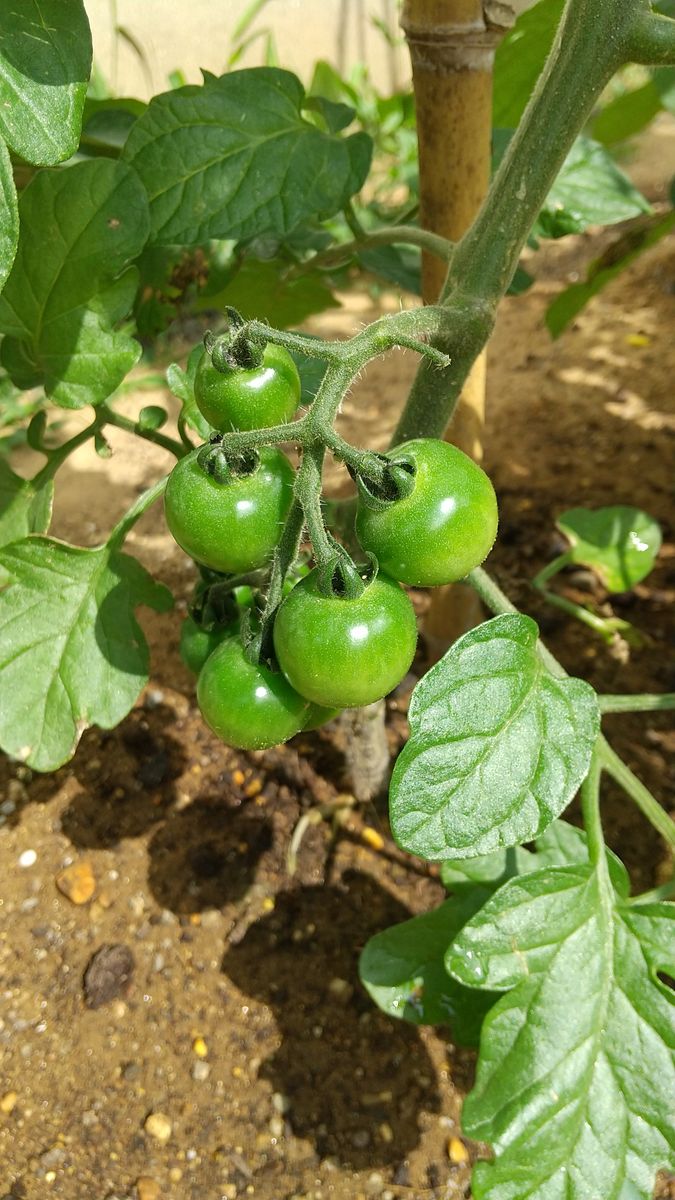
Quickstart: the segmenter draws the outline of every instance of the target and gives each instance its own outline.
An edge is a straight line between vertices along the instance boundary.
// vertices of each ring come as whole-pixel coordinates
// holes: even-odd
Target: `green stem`
[[[604,864],[606,869],[605,849],[599,805],[599,794],[602,766],[597,744],[592,756],[588,774],[582,784],[580,789],[581,807],[585,832],[587,836],[589,855],[590,860],[594,867],[599,868]]]
[[[635,23],[629,47],[630,58],[634,62],[650,66],[675,64],[675,20],[666,16],[649,11],[643,12]]]
[[[559,572],[571,562],[571,551],[567,551],[561,554],[534,576],[532,583],[534,587],[540,588],[550,579]]]
[[[49,456],[47,462],[34,477],[32,481],[33,485],[38,488],[51,480],[64,461],[77,449],[88,441],[98,433],[104,423],[98,410],[94,420],[79,433],[54,450],[45,451]]]
[[[305,450],[296,485],[296,494],[302,506],[317,565],[321,565],[334,558],[335,550],[326,530],[321,509],[321,477],[324,449],[320,444]]]
[[[626,764],[602,737],[599,742],[599,751],[602,767],[613,778],[638,806],[646,818],[661,835],[671,849],[675,851],[675,824],[651,793]]]
[[[163,494],[167,484],[168,476],[164,476],[142,494],[114,527],[107,540],[107,545],[112,549],[119,549],[132,528],[149,507]]]
[[[606,641],[610,642],[616,634],[631,628],[628,623],[619,618],[602,618],[585,607],[542,587],[538,587],[538,591],[548,603],[578,620],[597,633]]]
[[[415,226],[399,225],[392,225],[372,231],[364,236],[331,247],[308,260],[291,268],[286,274],[287,279],[297,278],[315,269],[321,269],[342,265],[362,251],[374,246],[396,244],[405,244],[418,246],[446,262],[450,261],[455,244],[440,235]]]
[[[612,694],[598,695],[601,713],[628,713],[658,711],[675,709],[675,693],[664,693],[662,694]]]
[[[151,442],[156,445],[171,452],[176,458],[183,458],[187,451],[185,446],[180,442],[156,430],[143,430],[133,421],[123,416],[104,403],[97,408],[103,419],[101,424],[108,424]]]
[[[343,209],[343,214],[346,222],[351,231],[357,239],[361,239],[366,236],[366,231],[358,217],[353,201],[350,199]]]
[[[472,586],[488,609],[494,614],[499,615],[506,613],[520,613],[517,609],[483,568],[479,567],[474,569],[466,578],[465,582]],[[565,677],[566,673],[560,664],[540,639],[537,644],[540,657],[551,673],[557,677]]]
[[[276,611],[281,601],[284,581],[288,572],[298,556],[304,525],[304,516],[302,506],[295,497],[287,516],[279,543],[275,552],[263,611],[260,620],[260,655],[265,660],[270,661],[273,654],[273,628]]]

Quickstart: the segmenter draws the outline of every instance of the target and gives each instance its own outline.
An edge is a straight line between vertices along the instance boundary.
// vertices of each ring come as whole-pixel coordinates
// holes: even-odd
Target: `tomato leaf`
[[[76,408],[102,401],[117,387],[140,354],[140,345],[116,325],[131,309],[136,287],[137,271],[123,268],[141,250],[148,233],[148,214],[145,193],[133,171],[125,165],[101,157],[57,171],[40,171],[23,192],[19,205],[21,228],[17,258],[0,301],[0,332],[7,334],[2,344],[1,360],[16,385],[24,387],[42,383],[48,396],[63,407]]]
[[[461,637],[415,687],[409,711],[411,737],[395,765],[390,792],[390,817],[394,836],[401,847],[428,860],[469,858],[535,838],[564,810],[586,775],[599,726],[597,698],[591,687],[579,679],[554,677],[544,665],[537,651],[537,626],[528,616],[508,613],[494,618]]]
[[[0,291],[8,277],[14,260],[18,243],[19,229],[18,203],[9,153],[4,143],[0,138]]]
[[[662,216],[656,216],[640,224],[640,228],[626,231],[606,249],[602,256],[589,267],[586,279],[567,288],[556,297],[546,312],[546,323],[552,337],[558,337],[590,300],[602,290],[641,254],[669,234],[675,227],[675,211]]]
[[[13,472],[4,459],[0,458],[0,547],[23,538],[29,534],[45,532],[50,525],[53,493],[53,481],[36,488],[31,480],[24,480]]]
[[[572,561],[595,569],[609,592],[627,591],[647,576],[652,569],[661,545],[661,530],[657,522],[647,513],[629,506],[610,506],[594,510],[576,508],[565,512],[557,519],[557,525],[571,543],[569,554]]]
[[[537,4],[520,14],[515,24],[498,46],[495,56],[493,102],[493,123],[495,127],[516,128],[546,60],[562,15],[565,0],[540,0]]]
[[[285,234],[311,216],[328,216],[340,210],[355,191],[362,186],[370,164],[372,140],[363,132],[344,137],[324,132],[300,115],[305,93],[299,80],[287,71],[263,67],[238,71],[156,96],[130,132],[123,156],[138,172],[149,194],[153,242],[198,244],[213,238],[242,239],[268,232]]]
[[[171,607],[172,597],[165,587],[155,582],[134,558],[106,547],[84,549],[38,535],[14,543],[0,551],[0,566],[12,580],[0,596],[0,744],[5,751],[40,771],[53,771],[71,757],[85,728],[92,724],[111,729],[129,712],[148,676],[149,650],[133,612],[140,603],[164,612]]]
[[[166,371],[167,384],[172,394],[181,401],[183,406],[181,415],[185,421],[198,435],[202,441],[206,441],[213,430],[201,413],[196,404],[194,393],[194,384],[197,366],[204,350],[202,345],[197,345],[190,353],[185,370],[176,363],[171,363]]]
[[[462,985],[509,992],[490,1011],[484,1023],[476,1083],[463,1108],[463,1126],[469,1136],[493,1144],[495,1161],[476,1164],[472,1194],[479,1200],[514,1200],[526,1195],[532,1200],[650,1198],[657,1168],[668,1166],[675,1145],[670,1110],[675,1087],[673,995],[656,974],[673,970],[673,904],[625,904],[614,893],[605,874],[587,865],[548,868],[507,882],[462,929],[447,954],[446,967]]]
[[[0,6],[0,134],[16,154],[31,163],[54,164],[68,158],[77,150],[84,103],[92,58],[91,34],[82,0],[21,0],[21,3],[5,3]]]
[[[652,211],[650,205],[615,164],[611,156],[603,146],[589,138],[581,136],[576,139],[541,210],[533,229],[534,236],[552,238],[580,232],[592,225],[611,225]]]
[[[468,989],[449,976],[444,964],[444,956],[449,946],[466,922],[492,894],[485,888],[472,888],[470,892],[443,902],[436,910],[413,917],[373,936],[365,946],[359,961],[359,974],[362,983],[378,1007],[389,1015],[416,1024],[442,1024],[451,1026],[453,1039],[464,1045],[476,1045],[484,1015],[496,997],[483,995],[478,999],[475,991]]]

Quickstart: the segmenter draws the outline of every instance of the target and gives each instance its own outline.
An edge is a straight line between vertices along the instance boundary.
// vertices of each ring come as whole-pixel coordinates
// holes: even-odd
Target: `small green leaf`
[[[587,866],[549,868],[506,883],[461,930],[445,959],[448,970],[463,985],[509,992],[493,1006],[484,1022],[476,1082],[463,1107],[463,1127],[469,1136],[492,1144],[496,1160],[476,1164],[472,1194],[479,1200],[590,1200],[650,1200],[656,1169],[673,1165],[672,1103],[675,1098],[673,995],[657,972],[673,974],[673,904],[625,904],[615,895],[605,874]]]
[[[348,105],[329,100],[321,96],[308,96],[303,103],[304,111],[316,112],[322,119],[329,133],[337,133],[350,125],[356,114],[354,108]]]
[[[156,96],[130,132],[124,155],[139,173],[150,199],[153,242],[195,245],[213,238],[245,239],[267,232],[285,234],[310,217],[332,215],[363,185],[370,163],[372,140],[362,132],[343,138],[320,130],[300,115],[305,93],[299,81],[292,73],[272,68],[253,68],[206,80],[202,86],[190,86]]]
[[[598,701],[591,687],[579,679],[554,677],[545,667],[537,651],[537,626],[528,616],[508,613],[494,618],[461,637],[415,687],[409,711],[411,737],[395,765],[390,792],[390,817],[394,836],[401,847],[430,860],[473,857],[536,838],[567,806],[587,773],[599,726]]]
[[[495,997],[482,995],[478,1004],[476,993],[459,984],[448,975],[444,965],[444,954],[464,924],[489,897],[490,892],[482,888],[474,888],[468,894],[445,901],[438,909],[412,918],[377,934],[368,941],[360,957],[359,974],[362,983],[378,1007],[389,1015],[418,1024],[442,1024],[451,1026],[453,1039],[464,1045],[476,1045],[483,1018]]]
[[[162,407],[154,405],[142,407],[139,413],[137,423],[140,430],[147,431],[152,431],[160,429],[165,425],[168,419],[168,413]]]
[[[4,143],[0,138],[0,289],[1,291],[9,275],[16,253],[19,234],[19,221],[18,204],[11,163],[8,151]]]
[[[588,137],[578,137],[574,142],[538,217],[533,230],[535,236],[553,238],[581,232],[591,225],[609,225],[651,212],[650,205],[619,169],[606,149]]]
[[[546,60],[562,15],[565,0],[540,0],[520,15],[513,27],[497,47],[494,69],[493,110],[493,126],[506,128],[516,128]]]
[[[45,532],[50,525],[53,493],[53,483],[50,481],[37,488],[30,480],[22,479],[12,471],[5,460],[0,457],[0,547],[23,538],[30,534]]]
[[[606,104],[592,121],[591,130],[593,138],[597,141],[610,146],[634,136],[650,123],[662,108],[660,96],[652,80],[638,88],[625,92]]]
[[[23,387],[42,383],[48,396],[63,407],[75,408],[98,403],[112,393],[139,357],[140,345],[116,326],[131,310],[136,287],[136,270],[123,268],[138,254],[146,239],[149,221],[145,193],[133,171],[124,164],[100,157],[57,171],[40,171],[23,192],[19,205],[21,228],[17,258],[0,301],[0,332],[7,334],[2,344],[1,360],[14,382]]]
[[[589,266],[586,280],[566,288],[551,304],[546,313],[546,324],[553,338],[558,337],[590,300],[622,272],[641,254],[669,234],[675,227],[675,211],[662,216],[657,216],[639,224],[640,228],[627,231],[608,247],[601,257]]]
[[[12,580],[0,595],[0,690],[6,701],[0,708],[0,744],[5,751],[40,771],[53,771],[71,757],[85,728],[94,723],[107,730],[119,723],[131,708],[148,677],[149,650],[133,612],[141,603],[162,612],[170,608],[173,600],[167,589],[155,582],[134,558],[106,547],[83,549],[44,537],[31,537],[0,550],[0,566]]]
[[[630,506],[610,506],[594,510],[576,508],[565,512],[557,519],[557,525],[572,544],[569,553],[572,561],[589,567],[597,572],[609,592],[615,593],[627,591],[647,576],[652,569],[661,545],[661,528],[650,515]]]
[[[198,345],[190,352],[185,371],[176,363],[170,364],[166,371],[167,384],[172,394],[182,402],[183,407],[181,413],[183,419],[198,435],[202,441],[206,441],[212,431],[211,427],[202,415],[196,404],[194,393],[194,380],[198,363],[204,352],[203,345]]]
[[[92,60],[91,34],[82,0],[20,0],[0,5],[0,134],[17,155],[31,163],[54,164],[67,159],[77,150],[83,108]]]

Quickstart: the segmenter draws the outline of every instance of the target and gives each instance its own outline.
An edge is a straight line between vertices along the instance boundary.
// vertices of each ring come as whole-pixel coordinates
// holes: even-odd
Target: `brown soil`
[[[391,1022],[374,1009],[356,981],[357,955],[371,933],[438,902],[442,890],[426,867],[397,854],[388,838],[384,809],[369,806],[333,839],[329,825],[311,826],[301,846],[297,876],[288,878],[284,858],[300,813],[335,799],[343,789],[340,748],[329,728],[266,754],[239,754],[222,747],[197,717],[192,681],[177,655],[178,627],[193,580],[191,566],[167,537],[159,509],[144,517],[127,544],[178,596],[178,612],[142,617],[152,650],[152,680],[136,708],[116,731],[88,731],[72,763],[52,776],[37,776],[14,762],[2,766],[1,1018],[0,1191],[21,1200],[121,1200],[128,1197],[209,1200],[249,1195],[264,1200],[467,1197],[470,1166],[458,1142],[460,1098],[470,1082],[473,1059],[438,1032]],[[552,344],[541,323],[548,297],[597,253],[601,239],[588,236],[549,247],[536,267],[542,281],[524,297],[505,302],[491,349],[487,462],[501,499],[501,536],[489,565],[516,603],[535,616],[565,666],[605,691],[673,690],[672,625],[675,567],[671,508],[675,289],[674,247],[662,246],[640,261],[582,315],[574,329]],[[559,549],[553,520],[565,507],[629,502],[651,511],[663,524],[664,546],[657,568],[646,582],[613,604],[648,636],[642,649],[610,651],[584,628],[538,602],[527,581]],[[140,489],[168,465],[166,454],[118,433],[111,464],[83,448],[60,474],[54,533],[93,545]],[[356,440],[383,447],[414,365],[413,355],[393,355],[374,363],[344,407],[343,428]],[[672,734],[665,714],[608,718],[606,731],[633,767],[666,804],[672,803]],[[626,860],[638,890],[663,880],[669,872],[660,841],[627,801],[608,788],[606,808],[609,841]],[[124,994],[92,1008],[83,1003],[83,972],[96,950],[117,943],[130,948],[136,968]],[[85,859],[97,880],[94,900],[76,907],[54,885],[60,870]],[[362,290],[313,326],[340,336],[376,314]],[[560,581],[572,599],[607,602],[587,572]],[[404,697],[388,705],[393,750],[405,734]],[[165,1114],[162,1142],[144,1124],[150,1114]],[[156,398],[145,392],[126,401],[130,413]],[[34,850],[35,863],[21,867],[20,855]]]

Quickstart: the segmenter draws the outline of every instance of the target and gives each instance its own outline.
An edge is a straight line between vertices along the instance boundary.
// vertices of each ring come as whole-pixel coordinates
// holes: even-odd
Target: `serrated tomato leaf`
[[[659,524],[649,514],[630,506],[610,506],[594,510],[576,508],[565,512],[557,519],[557,525],[571,543],[569,554],[572,561],[594,569],[610,592],[620,592],[628,590],[647,576],[652,569],[661,545],[661,532]]]
[[[359,961],[360,979],[370,996],[382,1011],[415,1024],[442,1024],[450,1026],[453,1039],[464,1045],[476,1045],[483,1018],[494,998],[468,989],[449,976],[443,963],[446,951],[467,920],[474,914],[491,894],[489,890],[478,887],[465,894],[445,901],[435,910],[411,918],[373,936],[365,946]]]
[[[483,1027],[476,1085],[464,1103],[463,1126],[468,1135],[492,1144],[496,1160],[476,1164],[472,1191],[477,1200],[596,1200],[647,1200],[652,1195],[655,1170],[672,1165],[675,1140],[671,1116],[675,1092],[675,1010],[672,993],[657,973],[673,973],[675,961],[672,932],[675,906],[666,904],[625,904],[616,896],[605,873],[586,866],[550,868],[507,882],[462,929],[446,956],[446,967],[463,985],[509,992],[490,1010]]]
[[[141,250],[147,237],[149,221],[145,192],[133,171],[124,164],[101,158],[56,171],[39,171],[23,193],[19,202],[20,233],[17,257],[0,301],[0,332],[5,333],[0,359],[16,385],[25,387],[41,383],[49,397],[64,407],[75,408],[98,403],[112,393],[139,357],[141,346],[117,325],[130,312],[138,280],[134,268],[123,270]]]
[[[46,537],[34,536],[0,549],[0,567],[11,581],[0,594],[0,747],[40,771],[53,771],[72,756],[83,730],[93,723],[107,729],[117,725],[130,710],[147,679],[149,651],[133,610],[142,604],[163,612],[172,606],[172,596],[165,587],[155,582],[136,559],[105,546],[86,550]]]
[[[37,488],[32,481],[23,479],[14,473],[4,459],[0,457],[0,547],[34,533],[42,533],[48,529],[51,517],[53,494],[53,484],[51,480]]]
[[[464,635],[415,687],[409,711],[411,735],[395,766],[390,791],[390,816],[394,838],[402,848],[432,860],[471,858],[536,838],[564,810],[587,773],[599,726],[598,701],[591,687],[579,679],[554,677],[545,666],[537,650],[537,625],[529,618],[519,614],[502,614]]]
[[[77,150],[85,98],[92,60],[92,47],[90,29],[82,0],[22,0],[0,5],[0,134],[16,154],[32,164],[55,164],[68,158]]]
[[[12,166],[7,148],[0,137],[0,291],[8,277],[14,260],[18,243],[19,228],[18,201],[13,177]]]
[[[202,86],[191,85],[156,96],[131,130],[123,156],[138,172],[149,194],[153,242],[195,245],[214,238],[245,239],[269,232],[285,234],[310,217],[333,215],[362,186],[370,164],[372,141],[364,132],[346,137],[321,130],[301,116],[304,94],[300,81],[291,72],[265,67],[235,71],[218,78],[206,78]]]

